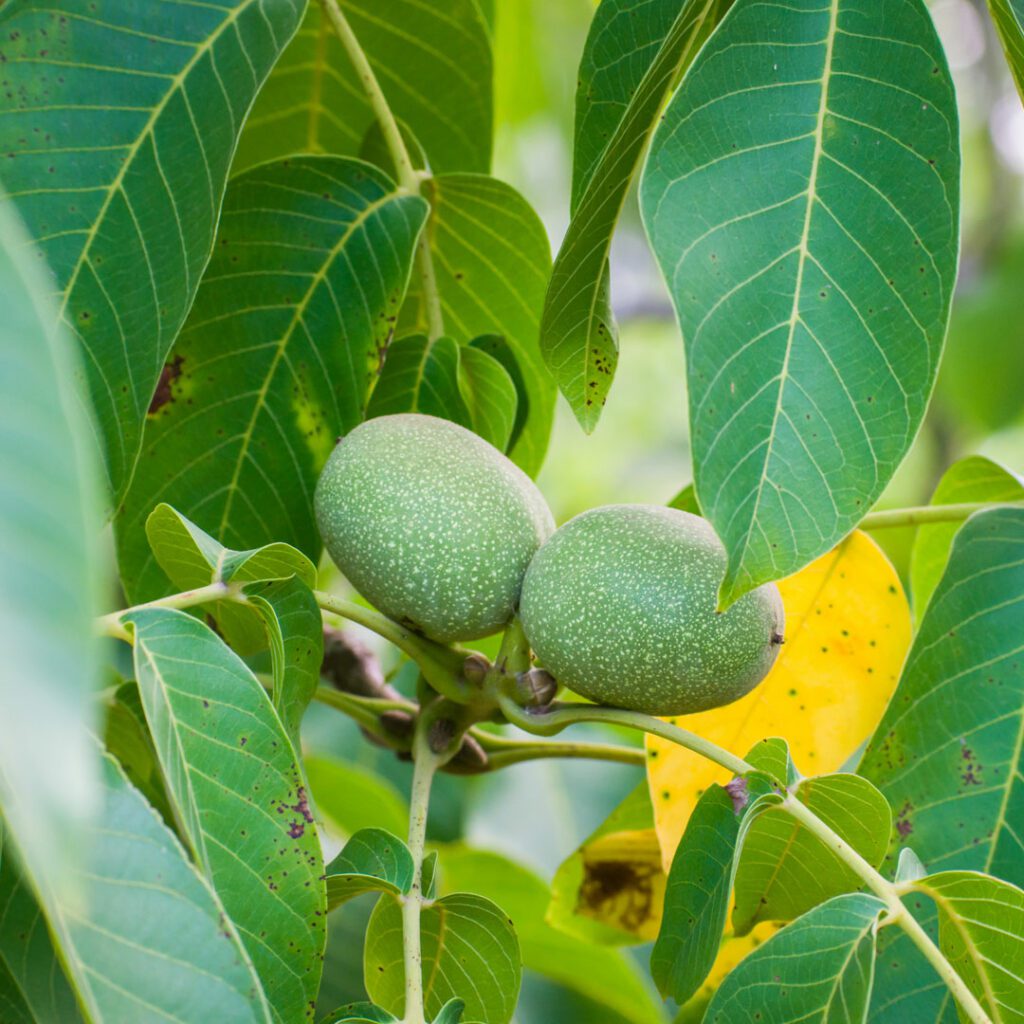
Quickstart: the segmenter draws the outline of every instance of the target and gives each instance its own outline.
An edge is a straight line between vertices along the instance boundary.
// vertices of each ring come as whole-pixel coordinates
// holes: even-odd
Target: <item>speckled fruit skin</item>
[[[340,441],[329,458],[316,488],[315,507],[320,532],[332,560],[362,595],[386,615],[442,642],[476,639],[494,633],[511,619],[518,601],[524,573],[533,555],[555,528],[551,513],[536,485],[506,457],[475,434],[446,420],[418,414],[384,416],[361,424]]]
[[[613,505],[586,511],[560,528],[533,558],[523,585],[520,612],[524,630],[539,661],[564,685],[595,702],[663,716],[693,713],[731,703],[750,691],[765,676],[776,658],[783,631],[784,613],[777,587],[765,585],[739,599],[725,613],[716,613],[717,590],[726,569],[726,552],[711,527],[701,518],[679,510],[647,505]]]

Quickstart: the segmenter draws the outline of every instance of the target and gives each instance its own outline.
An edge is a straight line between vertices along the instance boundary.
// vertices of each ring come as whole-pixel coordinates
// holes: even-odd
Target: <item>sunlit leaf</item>
[[[399,193],[383,173],[359,161],[322,157],[301,157],[252,169],[232,181],[226,195],[215,254],[169,364],[165,387],[148,418],[143,454],[130,491],[116,521],[119,566],[134,601],[157,597],[168,586],[145,541],[144,522],[157,502],[167,502],[227,546],[244,549],[285,541],[316,561],[322,548],[311,502],[316,479],[338,436],[361,422],[370,385],[391,332],[409,274],[412,250],[427,208],[419,197]]]
[[[970,456],[956,462],[945,472],[932,497],[931,504],[937,505],[978,502],[1018,501],[1024,499],[1024,484],[1019,477],[990,459],[980,456]],[[917,528],[911,562],[911,592],[915,613],[919,619],[923,614],[946,565],[950,549],[961,522],[926,524]]]
[[[727,5],[726,0],[603,0],[595,13],[582,56],[577,87],[571,220],[557,257],[545,300],[541,336],[545,359],[581,425],[588,431],[595,428],[611,384],[618,358],[618,333],[610,305],[608,257],[612,236],[650,134],[654,130],[666,96],[682,69],[690,62]]]
[[[446,0],[442,5],[406,0],[338,0],[397,118],[404,123],[422,146],[436,172],[489,170],[492,138],[492,60],[488,33],[475,0]],[[310,3],[300,30],[272,72],[255,105],[240,142],[236,170],[296,153],[327,153],[335,155],[366,155],[362,145],[375,120],[361,83],[318,1]]]
[[[864,894],[849,894],[834,898],[799,919],[750,953],[724,981],[708,1007],[705,1024],[728,1024],[742,1020],[757,1020],[765,1024],[796,1024],[801,1021],[820,1020],[835,1024],[862,1024],[872,987],[877,919],[885,905],[876,897]]]
[[[87,357],[83,365],[115,503],[129,484],[140,446],[146,412],[165,373],[163,363],[190,307],[212,247],[224,187],[239,130],[259,86],[298,25],[303,0],[215,0],[211,2],[124,3],[120,0],[40,0],[32,3],[7,3],[0,10],[5,93],[13,97],[0,121],[3,181],[55,273],[63,322],[78,335]]]
[[[370,828],[361,830],[351,837],[343,849],[325,868],[328,910],[364,893],[375,891],[407,895],[413,882],[414,866],[411,854],[405,844],[394,835],[383,830]]]
[[[56,310],[49,300],[52,285],[41,272],[39,254],[31,248],[10,206],[0,206],[0,294],[4,297],[0,325],[0,593],[0,813],[36,877],[62,897],[71,898],[71,873],[82,847],[83,830],[96,803],[97,758],[85,732],[96,723],[98,708],[91,694],[97,681],[93,618],[98,590],[97,532],[100,520],[93,478],[96,468],[88,444],[90,429],[71,384],[74,361],[73,343],[56,326]]]
[[[771,780],[761,772],[753,772],[730,782],[727,788],[712,784],[698,802],[676,851],[668,877],[662,926],[651,956],[651,972],[663,995],[683,1004],[697,992],[714,965],[722,939],[737,862],[747,831],[779,796]]]
[[[917,434],[936,375],[958,260],[960,162],[956,102],[946,59],[923,0],[871,5],[858,0],[808,0],[767,6],[759,0],[737,0],[687,73],[654,135],[640,191],[646,229],[676,309],[686,348],[695,485],[702,509],[726,545],[730,563],[719,595],[724,606],[761,582],[788,576],[828,550],[850,531],[881,493]]]
[[[739,754],[767,736],[787,739],[795,763],[808,775],[838,770],[875,727],[892,693],[909,644],[911,627],[909,611],[897,574],[876,544],[861,532],[852,534],[838,548],[779,585],[786,612],[785,642],[771,672],[763,683],[734,705],[684,718],[680,724]],[[658,833],[668,863],[696,800],[711,782],[728,782],[728,772],[668,741],[648,740],[648,774]]]
[[[547,885],[529,870],[496,853],[454,845],[441,848],[441,862],[444,892],[471,891],[493,900],[512,919],[519,942],[524,968],[537,972],[603,1005],[631,1024],[661,1024],[662,1015],[657,998],[639,966],[620,951],[600,947],[587,940],[552,927],[546,918],[551,894]]]
[[[736,876],[736,906],[732,917],[735,933],[743,935],[761,921],[791,921],[834,896],[860,889],[864,883],[831,848],[783,810],[770,809],[759,815],[749,828]],[[886,855],[893,816],[885,797],[867,780],[852,774],[834,774],[805,779],[794,790],[796,797],[836,832],[873,867],[877,867]]]
[[[521,978],[519,946],[512,924],[502,910],[490,900],[472,893],[453,893],[425,907],[421,917],[422,962],[425,1010],[432,1019],[452,997],[465,1000],[467,1016],[484,1024],[509,1024],[516,1006]],[[373,1001],[394,1013],[401,1013],[405,998],[401,906],[392,896],[383,895],[371,917],[364,956],[365,983]]]
[[[431,250],[446,334],[463,346],[482,335],[500,335],[520,368],[526,386],[525,421],[513,442],[510,455],[528,474],[536,475],[546,452],[554,414],[555,386],[542,358],[538,338],[540,316],[550,268],[550,249],[545,226],[527,201],[508,184],[482,175],[452,174],[427,179],[421,188],[432,207],[425,231]],[[400,333],[426,332],[428,324],[419,283],[414,278],[400,322]]]
[[[121,1024],[126,1021],[215,1021],[227,1024],[269,1024],[271,1018],[253,968],[234,925],[226,918],[223,906],[193,868],[181,846],[109,757],[103,765],[103,807],[86,841],[87,858],[79,876],[86,895],[80,911],[43,895],[52,936],[90,1024]],[[6,964],[32,1010],[32,1024],[71,1024],[80,1019],[37,905],[6,854],[0,873],[0,964]]]
[[[175,810],[191,848],[234,923],[257,970],[277,1020],[311,1019],[322,968],[326,905],[320,845],[302,778],[291,744],[262,687],[243,662],[203,623],[181,611],[143,608],[124,620],[133,630],[136,673],[146,715]]]

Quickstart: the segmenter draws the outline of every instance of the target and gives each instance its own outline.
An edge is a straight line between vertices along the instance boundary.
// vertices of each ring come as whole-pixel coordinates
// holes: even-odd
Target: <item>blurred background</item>
[[[938,389],[917,442],[882,500],[883,507],[925,504],[945,468],[962,455],[984,453],[1017,472],[1024,468],[1024,217],[1024,114],[984,6],[971,0],[939,0],[931,5],[958,87],[964,149],[964,219],[960,277]],[[610,502],[666,502],[691,479],[682,345],[665,290],[646,244],[634,200],[629,200],[612,251],[612,295],[621,334],[620,365],[603,418],[592,436],[584,436],[561,398],[548,458],[539,481],[560,523],[588,507]],[[495,173],[522,191],[544,219],[554,253],[567,226],[574,96],[578,60],[594,5],[593,0],[496,0],[497,139]],[[437,842],[463,841],[511,856],[548,883],[558,867],[641,779],[640,769],[599,763],[536,762],[475,779],[441,778],[431,810],[431,838]],[[356,726],[329,710],[314,704],[304,733],[316,775],[316,753],[329,757],[318,770],[342,774],[325,786],[346,792],[345,805],[332,816],[339,836],[363,825],[394,821],[393,830],[401,832],[410,768],[361,739]],[[362,997],[361,938],[372,903],[357,902],[332,915],[331,939],[324,985],[323,1007]],[[625,1019],[527,971],[517,1024],[620,1024]],[[906,574],[912,531],[892,530],[876,534],[899,571]],[[629,953],[646,962],[648,950],[641,947]],[[380,650],[387,671],[399,669]]]

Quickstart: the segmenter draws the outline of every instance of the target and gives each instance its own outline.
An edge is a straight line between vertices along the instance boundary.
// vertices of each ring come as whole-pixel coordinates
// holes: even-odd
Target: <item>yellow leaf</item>
[[[878,546],[865,533],[855,532],[835,549],[779,584],[786,612],[786,640],[775,665],[763,683],[745,697],[727,707],[671,720],[743,757],[759,739],[776,736],[787,739],[795,765],[807,775],[837,771],[871,733],[893,692],[910,642],[911,626],[909,607],[896,572]],[[648,736],[648,779],[663,862],[667,870],[694,805],[711,782],[727,783],[730,773],[697,755],[667,741]]]

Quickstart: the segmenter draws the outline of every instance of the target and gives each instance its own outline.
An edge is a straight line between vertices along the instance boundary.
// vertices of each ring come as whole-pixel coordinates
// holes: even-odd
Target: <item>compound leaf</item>
[[[303,0],[215,0],[211,2],[125,3],[120,0],[35,0],[3,5],[0,20],[5,91],[15,97],[0,120],[0,149],[4,154],[3,181],[56,276],[62,321],[77,335],[85,351],[84,374],[96,416],[114,506],[128,487],[139,450],[147,410],[165,373],[164,362],[192,302],[212,248],[225,183],[241,125],[264,78],[298,26]]]
[[[232,181],[226,195],[215,254],[177,344],[160,400],[149,414],[143,457],[116,524],[120,568],[136,602],[161,595],[168,585],[147,545],[143,525],[154,505],[164,500],[229,546],[245,549],[283,540],[316,561],[322,547],[314,519],[312,496],[317,477],[338,436],[361,422],[370,385],[390,336],[409,274],[412,253],[427,207],[420,197],[400,193],[382,172],[357,160],[323,157],[299,157],[254,168]]]
[[[844,538],[878,497],[915,438],[934,384],[957,266],[960,161],[956,103],[946,58],[923,0],[881,5],[870,0],[801,0],[786,5],[737,0],[687,73],[654,136],[641,187],[641,208],[652,247],[668,285],[685,341],[695,482],[701,508],[723,540],[730,557],[719,600],[724,607],[758,584],[796,572]]]

